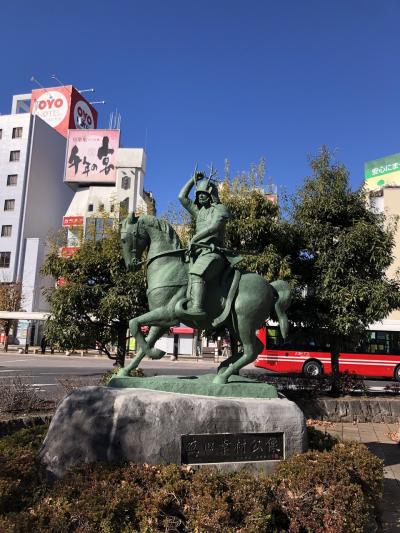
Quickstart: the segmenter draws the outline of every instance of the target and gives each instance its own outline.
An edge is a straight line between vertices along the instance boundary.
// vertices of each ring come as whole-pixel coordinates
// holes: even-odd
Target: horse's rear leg
[[[256,328],[253,323],[250,323],[243,318],[241,322],[239,319],[238,330],[238,334],[243,346],[243,354],[238,359],[227,366],[225,370],[217,374],[213,381],[214,383],[223,384],[227,383],[229,379],[233,374],[237,374],[239,370],[256,359],[258,355],[262,350],[262,344],[256,336]]]
[[[218,368],[217,373],[219,374],[224,372],[227,367],[237,361],[242,355],[242,353],[239,353],[238,348],[238,339],[236,335],[231,331],[229,331],[230,338],[231,356],[226,359],[222,361]],[[238,373],[237,371],[234,373]]]

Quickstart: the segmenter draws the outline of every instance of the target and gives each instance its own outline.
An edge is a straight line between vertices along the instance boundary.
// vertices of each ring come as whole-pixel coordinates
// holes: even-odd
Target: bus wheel
[[[399,382],[400,382],[400,365],[398,366],[397,366],[394,372],[394,379]]]
[[[321,365],[318,361],[312,360],[310,360],[305,363],[303,367],[303,375],[306,377],[320,377],[322,374],[322,369]]]

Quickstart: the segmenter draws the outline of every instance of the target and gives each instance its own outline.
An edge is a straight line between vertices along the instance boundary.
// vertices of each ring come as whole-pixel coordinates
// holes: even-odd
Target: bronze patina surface
[[[124,259],[128,269],[137,269],[142,263],[142,255],[147,251],[146,269],[147,273],[149,312],[132,319],[129,324],[130,330],[136,341],[137,353],[130,363],[119,371],[119,377],[128,376],[131,370],[137,368],[144,356],[156,359],[163,357],[164,352],[154,347],[155,342],[171,327],[180,323],[201,330],[212,331],[217,326],[228,330],[231,340],[232,355],[221,363],[213,380],[214,384],[227,384],[242,368],[256,359],[263,347],[256,335],[257,330],[273,312],[278,319],[283,338],[288,335],[288,323],[286,312],[291,300],[291,291],[287,282],[280,280],[269,283],[258,274],[236,269],[235,265],[240,259],[237,255],[224,247],[224,229],[229,216],[227,208],[220,202],[213,172],[207,177],[196,171],[180,191],[179,199],[195,220],[195,233],[187,249],[183,248],[178,236],[172,226],[166,221],[151,215],[136,216],[132,212],[121,224],[121,239]],[[194,202],[188,197],[193,186],[197,188]],[[150,330],[145,339],[141,331],[141,326],[149,326]],[[238,343],[242,348],[239,352]]]
[[[278,398],[278,393],[274,386],[261,382],[240,376],[233,375],[227,384],[214,383],[215,374],[207,374],[199,376],[165,376],[143,377],[113,377],[107,386],[118,388],[134,388],[145,389],[186,394],[220,397],[241,398]]]

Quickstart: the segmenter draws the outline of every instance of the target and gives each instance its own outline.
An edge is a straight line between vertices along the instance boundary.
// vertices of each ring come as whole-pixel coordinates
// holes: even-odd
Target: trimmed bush
[[[383,462],[368,451],[364,445],[355,442],[337,443],[329,452],[313,451],[296,456],[279,464],[273,476],[274,482],[273,490],[282,512],[288,517],[291,532],[295,533],[303,531],[317,532],[362,532],[367,524],[371,524],[376,516],[376,505],[383,495]]]
[[[35,533],[47,531],[71,533],[191,532],[206,533],[311,532],[330,532],[341,533],[362,532],[364,527],[373,520],[376,506],[382,494],[383,467],[381,462],[362,445],[353,442],[336,444],[314,428],[310,429],[311,442],[321,449],[330,451],[311,451],[281,462],[273,475],[254,474],[246,471],[230,474],[207,468],[195,469],[172,465],[100,464],[82,465],[70,470],[64,478],[51,485],[46,484],[40,467],[34,459],[46,429],[41,426],[0,439],[0,531],[6,533]]]

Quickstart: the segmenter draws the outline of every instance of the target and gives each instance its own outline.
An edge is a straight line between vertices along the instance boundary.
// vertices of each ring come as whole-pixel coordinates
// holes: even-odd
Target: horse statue
[[[273,313],[278,320],[283,338],[286,339],[288,334],[288,322],[286,311],[290,304],[291,292],[288,282],[280,280],[270,283],[256,273],[238,270],[227,263],[227,267],[220,279],[207,289],[207,296],[205,300],[206,316],[191,319],[185,312],[185,304],[188,300],[189,265],[187,259],[187,253],[174,229],[167,221],[151,215],[143,214],[138,217],[133,213],[124,219],[121,225],[121,238],[123,257],[128,270],[135,270],[145,263],[146,271],[149,312],[130,320],[129,327],[132,335],[136,340],[137,353],[127,366],[119,370],[118,376],[128,376],[131,370],[138,367],[144,356],[148,356],[153,359],[161,359],[166,353],[154,347],[155,342],[173,326],[182,322],[190,327],[208,331],[224,328],[228,330],[231,338],[231,356],[219,365],[214,383],[225,384],[233,374],[238,374],[240,369],[254,361],[264,347],[256,335],[257,330]],[[141,330],[142,325],[150,327],[146,339]],[[143,252],[147,252],[146,260],[142,261]],[[242,346],[242,351],[238,351],[238,341]]]

